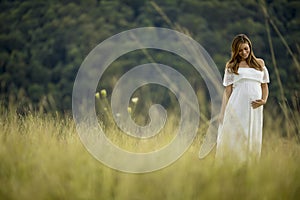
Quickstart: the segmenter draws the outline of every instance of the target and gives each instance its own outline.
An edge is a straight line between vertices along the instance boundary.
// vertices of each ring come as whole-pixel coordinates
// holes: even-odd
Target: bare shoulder
[[[265,63],[263,59],[259,58],[257,58],[257,62],[262,66],[264,67],[265,65]]]

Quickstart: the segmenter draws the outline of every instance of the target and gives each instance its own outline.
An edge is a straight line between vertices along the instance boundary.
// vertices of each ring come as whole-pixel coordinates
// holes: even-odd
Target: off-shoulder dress
[[[238,75],[231,73],[226,69],[224,74],[223,85],[226,86],[233,84],[233,89],[225,109],[223,123],[219,125],[218,132],[216,154],[216,159],[222,160],[225,159],[230,159],[243,162],[252,159],[258,159],[261,153],[263,120],[263,106],[253,109],[251,105],[252,100],[262,99],[262,94],[261,83],[269,83],[269,76],[267,68],[265,66],[262,72],[253,68],[244,68],[240,67],[238,70]]]

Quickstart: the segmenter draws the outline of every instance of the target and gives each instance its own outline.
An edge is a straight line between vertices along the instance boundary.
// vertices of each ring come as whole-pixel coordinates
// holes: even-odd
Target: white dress
[[[257,160],[260,156],[261,152],[262,140],[263,114],[263,106],[253,109],[251,106],[251,101],[263,98],[262,95],[261,83],[269,83],[269,76],[267,68],[264,67],[262,72],[253,68],[239,68],[238,71],[239,75],[233,74],[225,70],[223,85],[226,86],[233,84],[233,89],[225,109],[223,123],[219,125],[218,131],[216,155],[216,159],[220,161],[228,160],[244,162],[253,159]]]

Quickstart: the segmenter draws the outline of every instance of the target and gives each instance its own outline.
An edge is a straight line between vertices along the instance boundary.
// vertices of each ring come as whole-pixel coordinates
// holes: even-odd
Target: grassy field
[[[133,200],[155,199],[162,200],[219,199],[297,199],[300,195],[300,145],[294,140],[280,137],[281,125],[274,119],[265,119],[262,157],[260,163],[249,165],[235,170],[232,164],[225,164],[221,166],[214,165],[213,154],[203,160],[198,160],[198,153],[205,127],[200,127],[198,136],[190,148],[177,162],[159,171],[143,174],[132,174],[120,172],[109,168],[93,158],[82,145],[76,131],[72,118],[66,117],[38,115],[30,114],[25,117],[19,117],[11,112],[2,112],[0,120],[0,199],[29,199],[99,199],[104,200],[117,199],[124,200],[128,199]]]

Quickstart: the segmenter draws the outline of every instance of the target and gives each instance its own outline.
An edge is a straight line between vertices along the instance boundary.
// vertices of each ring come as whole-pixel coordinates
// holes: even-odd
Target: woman
[[[262,141],[263,111],[263,105],[266,104],[268,97],[268,91],[269,75],[263,60],[255,57],[253,51],[251,42],[247,36],[243,34],[239,34],[233,39],[232,46],[232,52],[231,59],[227,62],[223,81],[223,85],[226,87],[223,96],[221,111],[219,117],[219,124],[216,155],[216,159],[221,160],[228,160],[244,162],[251,160],[256,160],[260,157]]]

